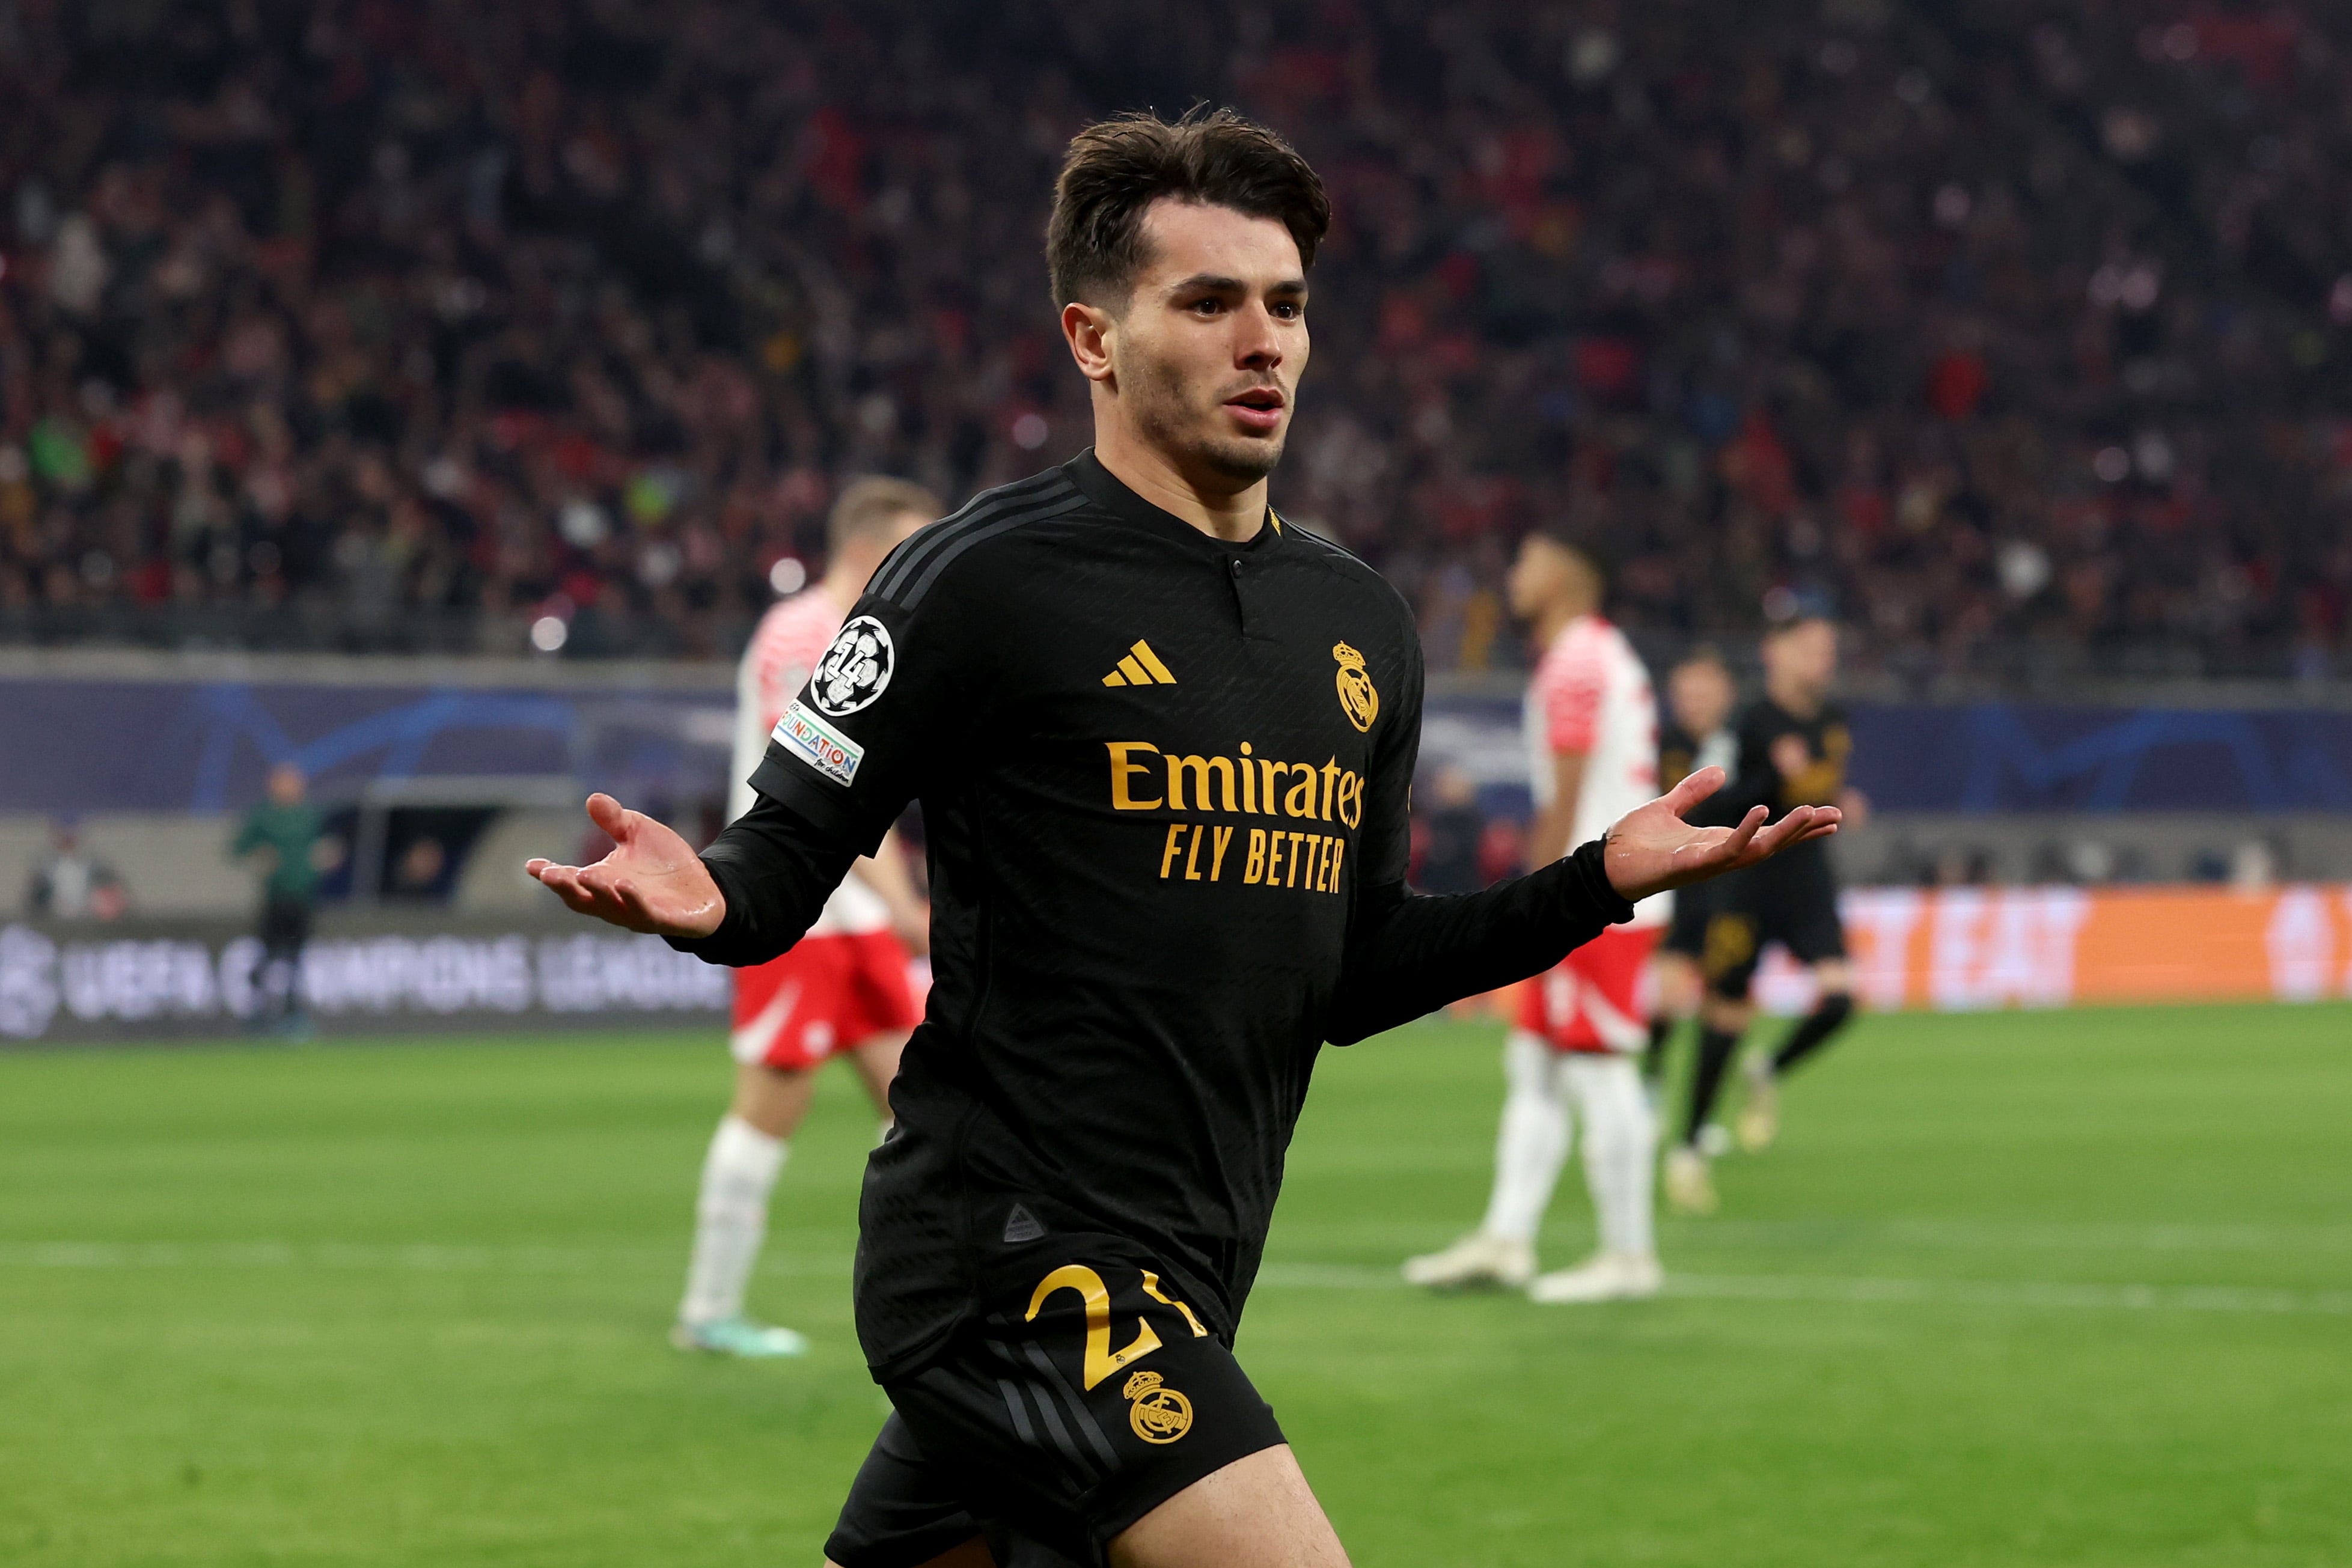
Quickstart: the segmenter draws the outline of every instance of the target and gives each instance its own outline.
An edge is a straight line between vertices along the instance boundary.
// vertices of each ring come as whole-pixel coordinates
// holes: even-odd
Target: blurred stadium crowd
[[[1538,516],[1573,519],[1616,557],[1622,619],[1648,634],[1738,632],[1777,592],[1835,604],[1881,669],[2325,675],[2347,665],[2352,552],[2352,58],[2310,10],[2021,0],[1752,0],[1735,14],[1694,3],[940,4],[312,0],[9,0],[0,13],[0,633],[319,646],[518,649],[553,616],[573,653],[728,653],[807,555],[838,476],[889,469],[958,497],[1075,451],[1088,422],[1046,302],[1037,235],[1061,144],[1084,120],[1119,108],[1228,98],[1289,133],[1330,181],[1339,220],[1316,280],[1318,355],[1277,502],[1365,552],[1414,598],[1437,666],[1517,661],[1496,592],[1510,538]]]

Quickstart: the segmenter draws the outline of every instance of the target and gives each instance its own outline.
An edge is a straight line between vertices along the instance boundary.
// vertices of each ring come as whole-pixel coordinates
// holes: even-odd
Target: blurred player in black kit
[[[1424,676],[1411,610],[1369,567],[1272,513],[1266,498],[1308,352],[1307,276],[1330,213],[1315,172],[1273,133],[1223,110],[1170,124],[1142,114],[1092,126],[1071,142],[1047,232],[1047,263],[1066,346],[1089,384],[1097,445],[1060,467],[985,494],[889,556],[776,729],[751,782],[761,799],[699,856],[664,826],[598,795],[589,810],[618,846],[594,867],[530,866],[571,907],[729,965],[764,961],[796,942],[849,867],[917,797],[929,831],[934,985],[890,1092],[895,1127],[867,1164],[854,1289],[860,1343],[893,1406],[825,1547],[840,1568],[1345,1568],[1346,1553],[1231,1346],[1263,1249],[1286,1152],[1318,1053],[1552,966],[1652,894],[1742,866],[1835,827],[1834,811],[1753,812],[1737,828],[1692,828],[1680,815],[1724,780],[1705,770],[1549,866],[1474,894],[1412,895],[1404,885]]]
[[[1738,737],[1728,723],[1738,695],[1733,678],[1719,652],[1702,643],[1674,666],[1667,676],[1667,718],[1659,735],[1659,788],[1669,790],[1695,771],[1714,766],[1731,775],[1738,763]],[[1681,1026],[1699,1014],[1703,993],[1701,965],[1707,918],[1721,882],[1696,886],[1677,895],[1668,931],[1654,960],[1654,991],[1649,1036],[1640,1068],[1653,1106],[1659,1102],[1668,1044]],[[1712,800],[1696,809],[1706,821],[1714,821]]]
[[[1751,986],[1762,950],[1777,940],[1811,971],[1818,1000],[1775,1052],[1749,1057],[1748,1096],[1738,1127],[1741,1145],[1752,1153],[1769,1146],[1778,1134],[1778,1080],[1821,1048],[1853,1014],[1852,977],[1838,908],[1834,872],[1826,844],[1807,843],[1772,862],[1724,879],[1713,886],[1700,956],[1706,993],[1682,1140],[1669,1151],[1664,1172],[1668,1203],[1683,1213],[1711,1213],[1717,1201],[1702,1141],[1727,1070],[1755,1015]],[[1765,806],[1773,816],[1835,804],[1846,821],[1858,821],[1868,803],[1844,782],[1852,739],[1843,709],[1830,695],[1837,664],[1837,627],[1822,615],[1802,613],[1769,630],[1761,644],[1766,692],[1742,713],[1737,725],[1738,765],[1732,786],[1709,805],[1720,813]]]

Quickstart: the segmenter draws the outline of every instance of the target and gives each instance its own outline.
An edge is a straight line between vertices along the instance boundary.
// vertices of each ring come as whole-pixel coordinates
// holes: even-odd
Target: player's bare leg
[[[1113,1568],[1349,1568],[1346,1553],[1287,1445],[1265,1448],[1218,1469],[1171,1498],[1112,1541],[1108,1556]]]
[[[889,1101],[889,1088],[898,1072],[899,1061],[911,1031],[899,1030],[877,1034],[859,1043],[851,1053],[852,1063],[881,1118],[885,1134],[895,1117]]]
[[[1832,958],[1812,965],[1817,998],[1815,1008],[1795,1027],[1778,1051],[1768,1056],[1760,1052],[1751,1054],[1745,1064],[1748,1093],[1736,1127],[1742,1149],[1754,1154],[1769,1148],[1777,1138],[1779,1124],[1778,1084],[1780,1078],[1819,1049],[1852,1016],[1852,968],[1847,960]]]
[[[1407,1259],[1401,1272],[1407,1283],[1447,1290],[1493,1286],[1517,1290],[1536,1274],[1535,1239],[1569,1151],[1571,1133],[1556,1054],[1541,1037],[1525,1029],[1515,1029],[1507,1039],[1503,1061],[1507,1092],[1496,1140],[1496,1172],[1488,1210],[1479,1227],[1440,1251]]]
[[[1738,1145],[1748,1154],[1759,1154],[1769,1149],[1777,1139],[1780,1118],[1776,1066],[1771,1053],[1759,1048],[1748,1052],[1741,1064],[1746,1089],[1745,1098],[1734,1124]],[[1817,977],[1821,968],[1831,966],[1817,966]]]
[[[752,1323],[743,1316],[742,1297],[765,1236],[769,1195],[788,1155],[790,1138],[803,1120],[814,1091],[814,1072],[806,1069],[777,1069],[756,1063],[738,1063],[733,1098],[710,1143],[698,1187],[696,1232],[685,1291],[671,1338],[678,1347],[761,1358],[803,1354],[806,1342],[793,1331]]]
[[[815,1072],[807,1069],[777,1069],[756,1063],[739,1063],[730,1113],[771,1138],[787,1139],[793,1135],[804,1118],[814,1093]]]
[[[1668,1151],[1664,1166],[1664,1186],[1669,1207],[1677,1213],[1696,1216],[1714,1213],[1718,1202],[1702,1143],[1722,1081],[1754,1016],[1752,1001],[1709,994],[1701,1010],[1702,1030],[1691,1080],[1682,1136]]]
[[[1661,950],[1652,958],[1655,999],[1650,1038],[1642,1056],[1641,1072],[1644,1092],[1654,1113],[1662,1107],[1666,1062],[1666,1047],[1674,1033],[1700,1012],[1704,992],[1704,978],[1697,962],[1681,952]]]

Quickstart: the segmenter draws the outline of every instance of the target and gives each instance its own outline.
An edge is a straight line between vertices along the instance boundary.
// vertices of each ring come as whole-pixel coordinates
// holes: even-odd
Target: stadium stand
[[[521,653],[533,622],[570,654],[727,655],[817,534],[835,476],[886,468],[958,497],[1073,451],[1087,420],[1046,312],[1037,235],[1054,158],[1073,126],[1123,105],[1181,108],[1203,81],[1286,130],[1332,178],[1340,224],[1317,279],[1322,344],[1282,503],[1371,557],[1416,601],[1436,665],[1515,663],[1495,591],[1509,537],[1537,516],[1574,519],[1620,559],[1622,618],[1649,637],[1751,625],[1768,594],[1828,599],[1858,627],[1864,666],[1927,675],[2332,675],[2344,661],[2352,491],[2352,257],[2342,233],[2347,56],[2312,13],[2175,5],[1759,0],[1724,28],[1694,5],[1421,5],[1378,0],[1182,9],[1159,3],[808,5],[24,1],[0,37],[0,634],[21,641]]]

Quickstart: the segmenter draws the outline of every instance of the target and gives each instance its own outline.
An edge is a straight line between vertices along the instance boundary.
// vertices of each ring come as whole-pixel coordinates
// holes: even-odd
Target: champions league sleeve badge
[[[861,710],[878,698],[888,686],[895,666],[895,648],[888,630],[873,616],[860,616],[847,622],[819,662],[810,680],[809,696],[815,708],[837,718]]]

